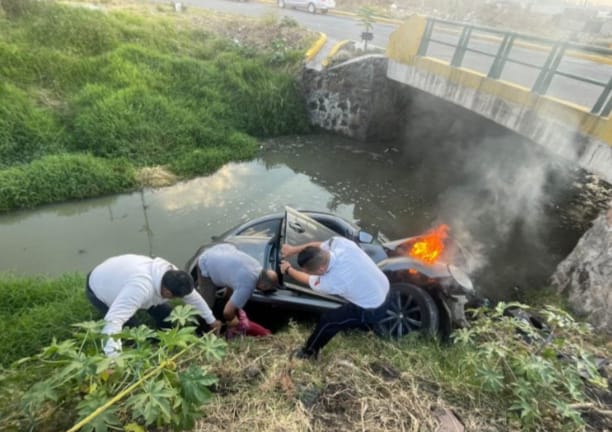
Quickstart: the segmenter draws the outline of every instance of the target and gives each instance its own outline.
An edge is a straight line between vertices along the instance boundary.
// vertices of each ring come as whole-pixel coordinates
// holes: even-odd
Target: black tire
[[[439,315],[437,307],[432,297],[420,287],[407,283],[392,283],[390,288],[391,290],[390,294],[389,307],[384,318],[378,323],[375,329],[376,333],[389,338],[398,339],[409,333],[417,331],[427,336],[433,336],[437,334],[439,323]]]
[[[310,14],[315,14],[316,12],[316,8],[314,4],[315,3],[309,3],[307,7],[308,12],[312,13]]]
[[[278,0],[277,3],[278,7],[281,8],[285,8],[285,1],[283,0]]]

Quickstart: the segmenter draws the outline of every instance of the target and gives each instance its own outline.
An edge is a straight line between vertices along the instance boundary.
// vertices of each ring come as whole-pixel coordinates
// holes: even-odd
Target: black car
[[[357,226],[342,218],[329,213],[313,211],[298,211],[287,207],[285,213],[267,215],[237,226],[217,237],[213,237],[213,243],[201,246],[186,265],[186,270],[197,280],[196,269],[198,258],[205,249],[221,242],[234,244],[237,248],[258,260],[266,268],[275,269],[281,282],[279,289],[271,293],[263,293],[256,290],[249,302],[290,310],[320,312],[337,307],[345,302],[342,298],[317,292],[280,273],[279,268],[281,246],[286,243],[293,245],[326,240],[333,236],[342,236],[356,242],[390,279],[392,300],[386,317],[377,329],[380,333],[396,339],[412,331],[419,331],[446,336],[456,327],[465,325],[464,305],[473,297],[473,285],[468,276],[459,268],[451,242],[444,235],[432,236],[427,234],[388,242],[380,242]],[[216,302],[222,302],[224,289],[218,289]],[[429,239],[438,244],[438,249],[427,248]],[[291,258],[292,265],[296,266],[295,258]]]

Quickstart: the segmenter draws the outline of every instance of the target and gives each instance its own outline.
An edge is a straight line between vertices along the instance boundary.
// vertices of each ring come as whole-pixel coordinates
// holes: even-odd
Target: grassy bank
[[[211,362],[208,350],[191,352],[184,362],[184,367],[200,366],[217,377],[217,381],[204,380],[213,392],[201,412],[197,410],[195,430],[220,431],[231,429],[237,431],[308,431],[403,430],[412,431],[433,430],[453,411],[469,431],[542,430],[594,431],[609,428],[612,399],[606,383],[593,368],[592,355],[612,356],[610,344],[594,344],[594,334],[562,311],[552,307],[541,315],[552,330],[551,336],[542,335],[523,321],[502,316],[493,309],[473,322],[469,330],[456,333],[452,342],[446,343],[409,336],[398,342],[382,340],[370,333],[338,334],[315,362],[290,358],[292,350],[300,346],[309,334],[312,324],[289,323],[286,329],[264,339],[236,339],[229,342],[224,360]],[[118,383],[99,375],[106,365],[103,358],[71,354],[62,361],[54,357],[81,345],[61,343],[46,351],[48,359],[9,366],[13,360],[36,353],[51,343],[53,336],[61,342],[74,331],[72,324],[94,317],[83,293],[84,275],[73,274],[53,279],[4,276],[0,279],[0,360],[6,369],[0,373],[0,418],[10,419],[10,423],[0,424],[4,430],[53,430],[66,429],[115,394],[86,393],[77,380],[76,389],[53,392],[47,387],[48,381],[86,372],[110,392]],[[113,422],[142,424],[165,412],[163,407],[150,406],[144,418],[132,409],[129,401],[115,404]],[[139,352],[131,353],[127,347],[126,367],[147,354],[148,362],[152,361],[148,346],[139,344]],[[42,410],[33,412],[33,398],[43,403]],[[32,385],[35,392],[24,393]]]
[[[176,14],[167,6],[105,9],[95,10],[46,2],[3,0],[0,12],[0,179],[0,211],[34,206],[45,203],[124,191],[137,186],[137,171],[145,167],[160,166],[181,178],[208,173],[227,161],[251,158],[257,150],[257,138],[294,133],[303,133],[308,130],[303,101],[294,80],[310,36],[289,21],[244,19],[239,29],[252,35],[265,33],[270,43],[260,45],[231,37],[225,26],[239,28],[223,17],[190,10],[187,14]],[[31,184],[30,180],[42,174],[39,184]],[[92,172],[90,179],[83,172]]]

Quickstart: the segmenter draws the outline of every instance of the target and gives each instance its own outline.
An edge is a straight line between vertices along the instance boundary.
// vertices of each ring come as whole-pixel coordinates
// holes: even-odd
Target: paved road
[[[281,9],[272,4],[266,4],[253,1],[245,2],[226,0],[185,0],[184,4],[235,14],[254,16],[263,16],[272,13],[293,18],[303,26],[316,31],[325,33],[332,40],[343,40],[347,39],[358,40],[363,29],[359,22],[349,18],[330,15],[312,14],[305,11],[289,9]],[[374,45],[386,47],[391,32],[398,26],[385,24],[374,24]]]
[[[312,14],[305,11],[289,9],[281,9],[272,4],[266,4],[253,1],[245,2],[226,0],[185,0],[184,4],[234,14],[252,16],[264,16],[272,13],[293,18],[303,26],[316,31],[324,33],[328,36],[328,42],[324,50],[328,50],[337,41],[346,39],[359,40],[363,28],[358,21],[350,18],[330,15]],[[602,87],[557,75],[553,80],[547,94],[584,106],[590,109],[601,93]],[[559,70],[606,83],[612,76],[612,65],[602,64],[576,58],[566,57],[560,66]],[[536,69],[510,62],[506,66],[500,78],[531,88],[539,72]],[[547,53],[515,46],[509,56],[527,63],[543,65]],[[486,74],[490,67],[493,58],[480,54],[468,52],[462,65]],[[376,23],[373,30],[374,38],[373,44],[382,47],[387,45],[390,34],[396,29],[397,25]],[[441,44],[431,43],[426,55],[450,61],[454,49]],[[498,43],[472,38],[469,47],[495,54],[498,47]],[[433,38],[456,43],[459,36],[434,31]]]

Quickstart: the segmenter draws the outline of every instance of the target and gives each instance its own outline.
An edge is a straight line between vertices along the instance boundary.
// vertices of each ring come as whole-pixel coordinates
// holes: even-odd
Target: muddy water
[[[440,223],[447,223],[469,256],[472,275],[483,293],[494,298],[511,298],[518,291],[542,287],[558,262],[568,254],[610,193],[607,186],[527,147],[503,137],[490,138],[477,143],[435,147],[404,142],[360,144],[347,139],[325,136],[283,138],[266,142],[257,160],[228,164],[212,175],[160,189],[57,205],[0,216],[0,269],[20,274],[31,273],[53,275],[74,271],[86,271],[108,256],[128,252],[162,256],[182,267],[197,247],[234,225],[264,214],[282,210],[284,206],[331,211],[353,221],[360,220],[363,228],[377,235],[392,238],[417,234]]]

